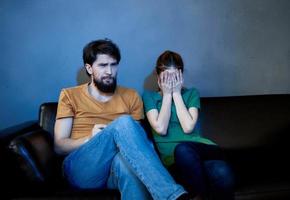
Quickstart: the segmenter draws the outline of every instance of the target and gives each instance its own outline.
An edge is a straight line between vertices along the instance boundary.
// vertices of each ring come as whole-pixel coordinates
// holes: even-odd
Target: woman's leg
[[[233,174],[228,164],[224,161],[224,157],[222,151],[218,146],[192,142],[183,142],[178,144],[175,150],[175,163],[178,170],[181,178],[185,188],[194,194],[201,194],[204,196],[210,193],[215,197],[221,197],[216,199],[233,199]]]
[[[224,200],[233,200],[234,198],[234,178],[232,170],[226,162],[222,160],[208,160],[204,162],[204,165],[208,180],[209,192],[209,193],[211,197],[210,199],[217,200],[223,199]]]
[[[174,170],[176,174],[176,177],[177,181],[181,183],[184,187],[193,197],[197,195],[205,195],[206,193],[206,182],[204,172],[205,174],[204,169],[202,165],[202,160],[199,154],[195,149],[191,147],[190,143],[186,142],[187,143],[183,142],[176,146],[174,153],[175,163]]]

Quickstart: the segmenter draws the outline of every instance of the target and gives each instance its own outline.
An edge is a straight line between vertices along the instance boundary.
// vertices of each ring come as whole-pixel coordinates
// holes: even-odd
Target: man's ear
[[[89,64],[85,64],[85,66],[87,73],[91,75],[93,73],[92,66]]]

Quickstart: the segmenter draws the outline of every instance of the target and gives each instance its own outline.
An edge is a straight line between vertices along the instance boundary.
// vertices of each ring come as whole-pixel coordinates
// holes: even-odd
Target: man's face
[[[92,76],[92,80],[97,88],[102,92],[107,93],[112,93],[114,92],[116,88],[116,84],[117,70],[118,64],[116,60],[112,57],[106,54],[98,54],[97,57],[96,61],[91,65],[93,66],[87,65],[86,66],[88,71],[91,75]]]

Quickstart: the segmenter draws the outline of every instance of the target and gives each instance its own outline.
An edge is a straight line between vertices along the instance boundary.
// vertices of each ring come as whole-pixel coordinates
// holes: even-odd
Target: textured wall
[[[179,52],[184,58],[186,70],[185,78],[186,87],[194,86],[200,90],[202,96],[221,96],[259,94],[290,93],[290,0],[178,0],[174,1],[160,0],[148,0],[144,1],[126,0],[121,1],[115,0],[98,1],[94,0],[25,0],[0,0],[0,7],[0,95],[0,129],[5,128],[29,120],[37,120],[38,108],[42,102],[57,101],[61,88],[73,86],[83,82],[86,77],[81,69],[82,65],[81,55],[83,46],[89,41],[99,38],[110,38],[118,44],[122,52],[119,75],[119,83],[125,86],[132,87],[142,93],[143,89],[152,87],[150,80],[154,79],[151,73],[157,56],[164,50],[169,49]]]

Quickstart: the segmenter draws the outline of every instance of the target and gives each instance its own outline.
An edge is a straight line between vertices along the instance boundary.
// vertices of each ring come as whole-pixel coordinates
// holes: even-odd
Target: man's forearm
[[[89,140],[88,136],[83,138],[77,139],[72,139],[68,138],[60,139],[59,140],[55,142],[55,151],[59,154],[68,154],[74,150],[78,148]]]

